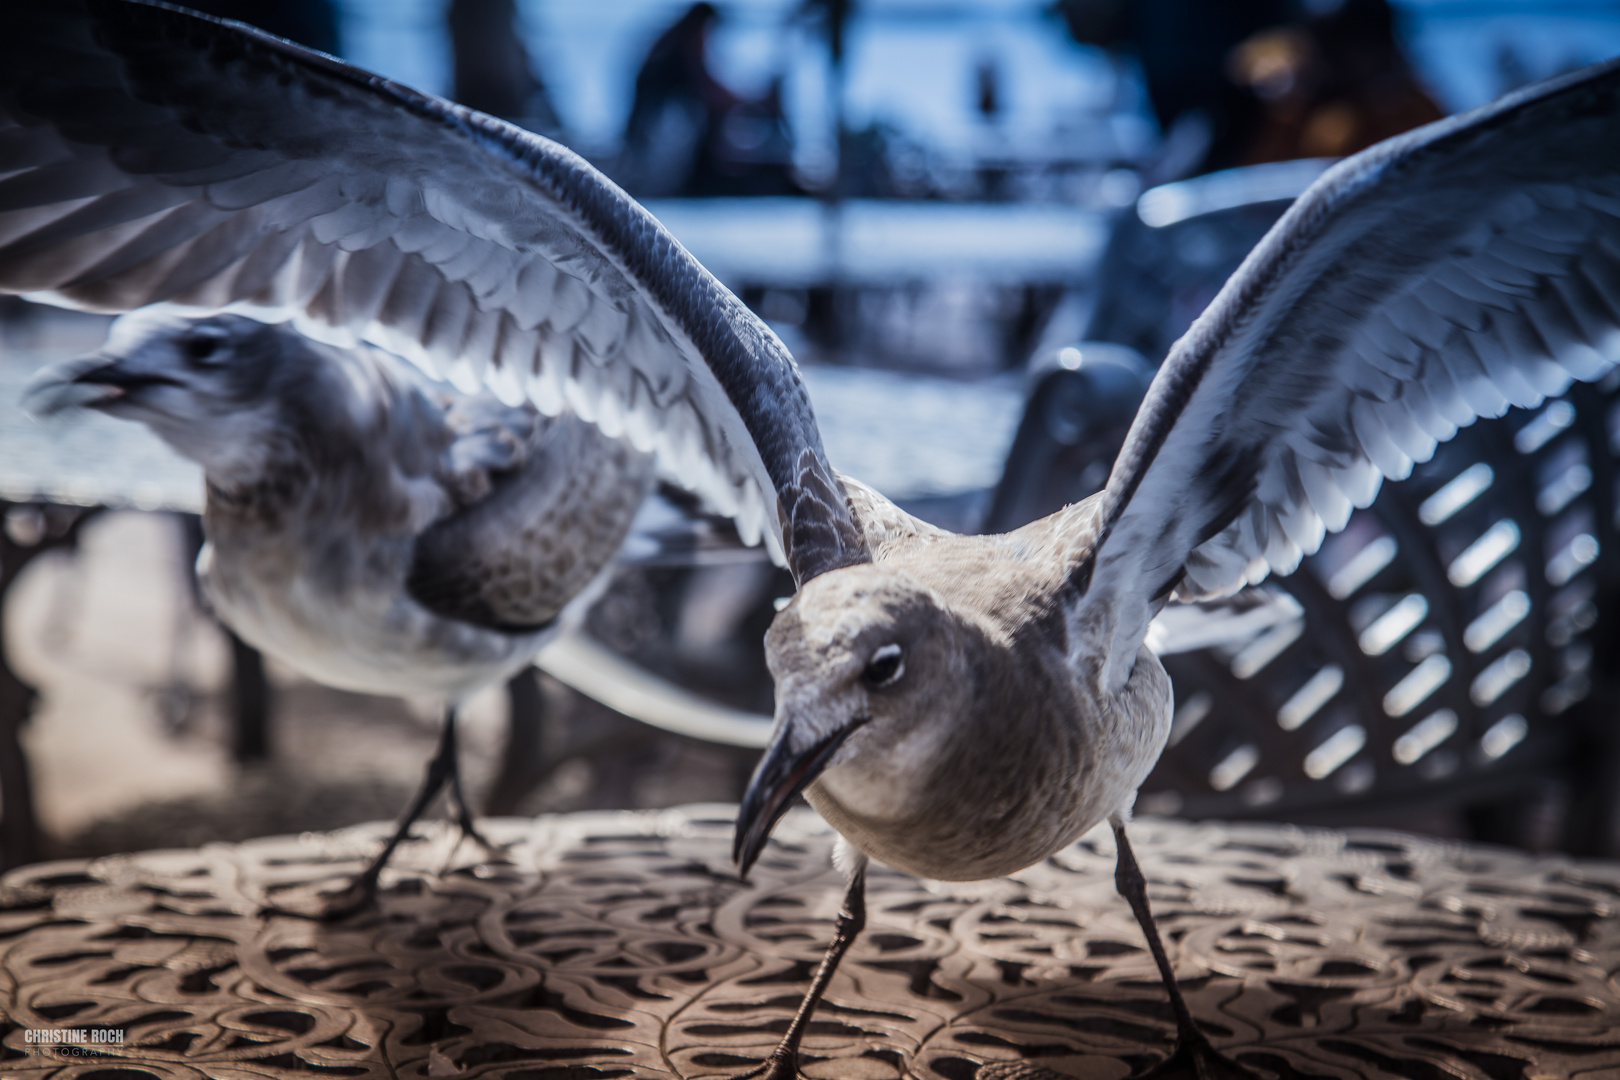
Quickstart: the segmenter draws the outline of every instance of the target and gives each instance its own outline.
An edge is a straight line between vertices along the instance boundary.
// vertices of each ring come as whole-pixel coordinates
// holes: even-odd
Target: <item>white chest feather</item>
[[[405,565],[399,553],[382,544],[363,561],[371,571],[340,581],[288,548],[219,553],[212,544],[205,547],[197,568],[206,594],[222,620],[246,641],[309,678],[344,689],[375,694],[426,693],[456,699],[510,675],[529,662],[553,631],[508,634],[437,616],[418,605],[403,589]]]

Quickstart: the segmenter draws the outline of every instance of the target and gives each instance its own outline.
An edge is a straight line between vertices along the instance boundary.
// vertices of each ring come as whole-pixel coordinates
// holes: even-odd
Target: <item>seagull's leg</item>
[[[471,809],[465,796],[460,772],[458,744],[455,734],[455,710],[453,706],[446,711],[445,729],[448,739],[448,778],[452,814],[464,838],[470,838],[492,856],[507,850],[502,846],[491,842],[476,827],[474,813]]]
[[[866,916],[864,890],[866,859],[863,854],[856,863],[837,923],[835,936],[815,974],[811,985],[782,1041],[762,1065],[733,1079],[742,1080],[797,1080],[799,1047],[813,1013],[845,953],[864,928]]]
[[[1116,839],[1117,853],[1115,881],[1117,890],[1130,906],[1143,932],[1170,998],[1178,1028],[1176,1048],[1170,1057],[1143,1076],[1140,1080],[1168,1080],[1172,1077],[1202,1080],[1253,1080],[1255,1074],[1218,1052],[1197,1025],[1179,988],[1149,906],[1144,879],[1127,837],[1123,818],[1117,814],[1109,818]]]
[[[332,895],[324,911],[325,917],[334,918],[349,914],[371,903],[375,898],[380,875],[397,847],[405,839],[414,823],[440,791],[456,774],[456,709],[452,706],[447,708],[440,740],[434,756],[428,763],[423,781],[383,849],[366,868],[341,891]]]

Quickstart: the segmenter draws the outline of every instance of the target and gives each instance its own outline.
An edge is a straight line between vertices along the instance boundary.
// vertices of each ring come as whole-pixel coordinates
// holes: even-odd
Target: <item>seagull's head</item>
[[[254,417],[269,418],[272,379],[278,374],[278,328],[236,314],[197,318],[159,308],[136,311],[116,319],[104,345],[92,354],[48,367],[33,377],[24,400],[33,415],[45,416],[81,407],[146,424],[183,454],[210,469],[230,464],[223,459],[251,442]]]
[[[768,664],[775,681],[776,721],[772,739],[747,788],[737,822],[734,856],[744,874],[762,851],[772,829],[797,796],[819,779],[851,769],[877,771],[878,783],[866,777],[862,787],[885,788],[881,777],[893,777],[893,794],[916,772],[915,759],[929,756],[950,724],[972,664],[974,636],[948,609],[940,596],[908,573],[869,563],[828,572],[808,582],[776,617],[765,639]]]

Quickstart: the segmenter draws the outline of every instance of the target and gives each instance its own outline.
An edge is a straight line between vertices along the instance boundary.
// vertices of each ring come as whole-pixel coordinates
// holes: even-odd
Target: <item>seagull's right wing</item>
[[[1076,567],[1072,626],[1104,661],[1104,686],[1123,686],[1154,613],[1172,592],[1189,599],[1227,594],[1272,572],[1289,573],[1358,507],[1372,503],[1383,477],[1402,479],[1463,425],[1565,392],[1573,380],[1603,378],[1620,358],[1620,61],[1612,61],[1521,91],[1489,106],[1388,140],[1333,167],[1304,193],[1255,249],[1166,359],[1141,406],[1103,495],[1097,538]]]
[[[542,138],[253,30],[141,0],[56,0],[0,5],[0,290],[96,311],[123,311],[160,301],[294,322],[308,334],[340,344],[369,340],[470,388],[485,382],[510,403],[528,397],[550,415],[568,408],[659,456],[670,471],[786,559],[798,580],[869,557],[824,455],[806,392],[782,343],[636,203],[575,154]]]

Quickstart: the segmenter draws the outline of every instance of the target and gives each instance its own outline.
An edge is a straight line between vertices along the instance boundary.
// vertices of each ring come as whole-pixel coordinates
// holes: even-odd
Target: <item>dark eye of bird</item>
[[[891,685],[900,678],[904,670],[903,650],[900,645],[891,643],[881,647],[873,653],[863,673],[862,679],[869,687],[879,688]]]
[[[219,338],[205,335],[198,335],[187,338],[182,346],[188,359],[194,362],[201,362],[206,361],[213,357],[218,350],[221,342]]]

